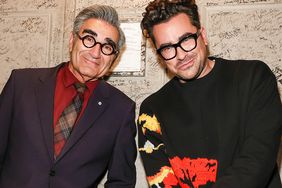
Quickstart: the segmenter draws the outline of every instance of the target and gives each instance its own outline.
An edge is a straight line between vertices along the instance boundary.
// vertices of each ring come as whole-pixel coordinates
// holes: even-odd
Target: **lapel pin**
[[[102,104],[101,100],[100,102],[99,100],[98,105],[101,106]]]

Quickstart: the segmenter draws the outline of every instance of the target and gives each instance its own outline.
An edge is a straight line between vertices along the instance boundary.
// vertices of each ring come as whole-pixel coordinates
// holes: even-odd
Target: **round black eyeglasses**
[[[93,36],[89,35],[84,36],[82,37],[77,34],[78,38],[81,40],[82,40],[83,45],[87,48],[91,48],[98,44],[100,44],[101,48],[101,52],[105,55],[110,55],[115,54],[119,51],[115,50],[115,49],[114,45],[113,45],[109,43],[103,43],[103,44],[99,42],[97,42],[95,38]]]
[[[176,57],[177,53],[177,47],[180,47],[183,51],[188,52],[192,51],[193,50],[197,47],[197,40],[201,32],[199,31],[196,32],[196,33],[189,35],[180,40],[178,43],[166,45],[161,47],[158,50],[157,48],[157,53],[165,60],[170,60]]]

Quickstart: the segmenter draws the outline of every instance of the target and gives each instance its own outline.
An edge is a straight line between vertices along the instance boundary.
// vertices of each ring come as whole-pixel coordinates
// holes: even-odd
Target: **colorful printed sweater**
[[[220,188],[257,188],[261,187],[282,188],[276,163],[281,134],[282,114],[281,103],[275,77],[267,66],[259,61],[230,61],[222,59],[216,59],[214,68],[209,74],[202,78],[182,84],[175,77],[158,91],[144,100],[141,106],[138,121],[138,129],[139,149],[146,173],[148,182],[151,187],[158,187],[173,188],[177,187],[188,188],[205,188],[209,187]]]

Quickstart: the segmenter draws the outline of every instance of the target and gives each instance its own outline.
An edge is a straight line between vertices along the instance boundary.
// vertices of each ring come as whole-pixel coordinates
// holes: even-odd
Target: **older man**
[[[136,178],[135,165],[136,153],[135,136],[136,132],[135,121],[135,103],[124,94],[101,79],[108,71],[111,65],[118,55],[120,49],[124,43],[124,37],[119,25],[117,12],[111,7],[95,5],[83,10],[78,14],[74,22],[74,26],[69,45],[70,57],[70,62],[63,63],[53,68],[43,68],[14,70],[11,75],[1,94],[0,103],[0,188],[83,188],[96,187],[107,171],[107,181],[104,187],[126,187],[131,188],[135,186]]]

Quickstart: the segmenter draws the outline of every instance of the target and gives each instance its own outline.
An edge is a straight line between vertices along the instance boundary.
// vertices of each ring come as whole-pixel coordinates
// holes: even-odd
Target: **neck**
[[[200,73],[193,78],[188,80],[186,79],[182,79],[184,78],[179,77],[179,81],[182,83],[185,83],[191,81],[196,80],[200,78],[205,77],[213,68],[215,64],[215,61],[213,60],[207,59],[204,67],[203,67],[201,71],[198,72]]]
[[[215,62],[215,61],[208,59],[207,60],[206,65],[203,69],[202,73],[201,74],[198,78],[201,78],[205,76],[213,69]]]

